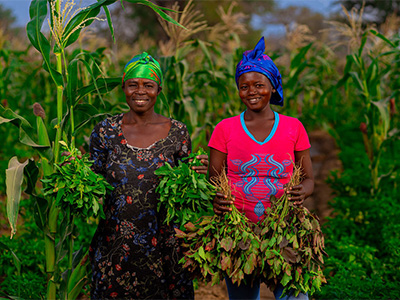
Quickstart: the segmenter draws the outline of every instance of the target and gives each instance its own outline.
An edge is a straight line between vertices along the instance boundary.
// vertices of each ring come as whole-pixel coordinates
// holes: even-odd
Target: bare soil
[[[331,171],[336,169],[340,169],[341,165],[337,155],[338,151],[334,139],[327,133],[323,131],[315,131],[309,133],[309,136],[311,144],[311,149],[310,153],[313,165],[313,170],[315,181],[315,187],[313,195],[306,200],[304,205],[311,211],[315,213],[323,223],[325,217],[329,216],[330,212],[329,202],[333,197],[331,188],[329,186],[326,181]],[[200,284],[198,289],[195,292],[195,300],[209,300],[228,299],[228,294],[226,286],[222,281],[219,285],[211,286],[211,284]],[[260,300],[273,300],[275,299],[273,294],[264,283],[263,285],[262,283],[260,293]]]

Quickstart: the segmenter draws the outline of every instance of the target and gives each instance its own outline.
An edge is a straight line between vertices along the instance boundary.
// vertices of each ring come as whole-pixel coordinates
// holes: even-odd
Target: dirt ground
[[[330,214],[330,209],[328,203],[332,197],[332,191],[325,181],[332,170],[339,169],[341,166],[340,162],[337,157],[338,150],[332,137],[327,133],[323,131],[315,131],[308,134],[309,135],[311,146],[311,150],[310,152],[313,165],[313,170],[315,181],[315,187],[313,195],[306,200],[304,205],[311,211],[317,214],[322,222],[324,222],[324,218]],[[228,299],[228,295],[226,286],[224,282],[214,286],[201,284],[195,292],[195,300],[209,300]],[[260,300],[275,300],[273,293],[269,290],[265,284],[262,283],[260,293]]]

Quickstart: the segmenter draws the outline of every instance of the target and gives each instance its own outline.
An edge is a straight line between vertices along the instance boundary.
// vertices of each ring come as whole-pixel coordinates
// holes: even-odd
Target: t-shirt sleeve
[[[227,140],[226,136],[227,136],[226,126],[226,122],[222,121],[216,125],[209,141],[208,146],[217,150],[224,153],[227,153]]]
[[[308,135],[303,125],[299,120],[298,123],[298,133],[297,140],[294,151],[302,151],[310,148],[311,146]]]
[[[108,152],[107,146],[104,137],[104,128],[101,124],[107,121],[103,121],[103,122],[96,125],[93,130],[90,137],[90,142],[89,146],[90,156],[91,160],[93,160],[92,170],[96,173],[106,176],[106,164]]]

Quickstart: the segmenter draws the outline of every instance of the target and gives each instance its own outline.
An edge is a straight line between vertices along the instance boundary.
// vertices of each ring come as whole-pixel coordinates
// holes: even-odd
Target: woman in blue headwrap
[[[115,189],[104,200],[105,219],[100,221],[89,250],[92,268],[91,299],[194,299],[194,292],[191,278],[178,262],[181,256],[181,251],[174,237],[174,228],[163,223],[165,216],[162,212],[157,212],[158,196],[155,191],[159,181],[154,171],[167,162],[174,166],[191,152],[191,140],[185,125],[178,121],[155,113],[154,106],[161,89],[163,77],[159,63],[147,53],[136,56],[126,64],[121,85],[130,111],[107,118],[95,126],[90,138],[90,152],[94,171],[104,176]],[[207,174],[208,156],[199,156],[204,165],[193,168],[201,174]]]
[[[281,197],[285,191],[284,187],[288,183],[293,170],[292,160],[297,164],[301,163],[304,177],[302,182],[287,192],[295,205],[302,205],[305,199],[313,193],[314,183],[311,160],[309,151],[310,145],[306,131],[298,119],[282,115],[272,110],[270,104],[283,106],[283,93],[281,76],[278,69],[271,59],[264,54],[265,46],[263,37],[253,50],[244,52],[242,60],[237,65],[235,78],[240,98],[247,108],[244,112],[237,116],[222,120],[215,128],[209,142],[210,152],[209,174],[211,178],[218,176],[225,167],[235,201],[227,201],[225,196],[218,193],[214,200],[214,213],[219,214],[230,211],[229,205],[234,204],[239,211],[243,212],[250,221],[256,223],[262,219],[266,208],[270,206],[270,196]],[[232,283],[230,279],[226,277],[226,282],[230,299],[260,299],[260,280],[252,285],[243,283],[239,286]],[[287,295],[281,298],[283,287],[279,285],[274,292],[276,299],[309,299],[307,295],[301,294],[297,297]]]

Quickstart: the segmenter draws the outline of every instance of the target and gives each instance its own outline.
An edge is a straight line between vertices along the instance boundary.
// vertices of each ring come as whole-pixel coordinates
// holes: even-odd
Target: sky
[[[335,0],[278,0],[274,2],[279,5],[279,7],[283,8],[291,5],[304,6],[308,7],[313,10],[326,15],[332,10],[332,4]],[[15,17],[17,18],[16,23],[17,26],[25,26],[29,20],[29,10],[30,0],[0,0],[0,4],[4,7],[12,10]],[[95,2],[95,0],[91,1],[83,1],[90,4]],[[80,0],[75,0],[76,3],[79,4]],[[202,0],[195,0],[200,1]]]

